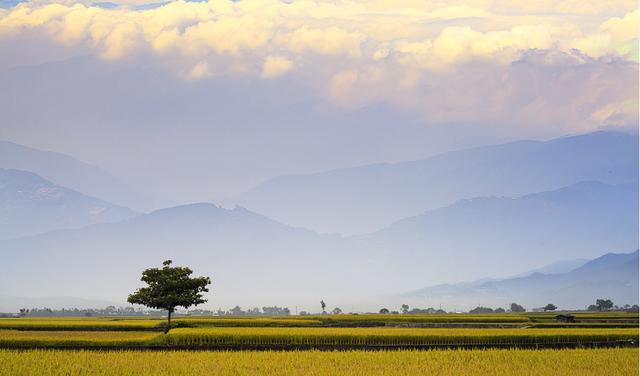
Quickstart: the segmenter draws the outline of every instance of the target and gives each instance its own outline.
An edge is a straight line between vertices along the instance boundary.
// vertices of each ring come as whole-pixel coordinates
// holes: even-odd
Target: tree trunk
[[[168,332],[171,328],[171,320],[172,310],[168,310],[168,323],[165,333],[169,333]]]

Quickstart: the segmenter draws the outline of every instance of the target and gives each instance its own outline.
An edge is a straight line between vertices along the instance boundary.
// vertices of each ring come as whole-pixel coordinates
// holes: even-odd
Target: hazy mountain
[[[478,304],[503,307],[512,302],[517,302],[529,308],[539,307],[551,302],[562,308],[583,308],[601,298],[610,298],[618,305],[637,304],[639,291],[638,282],[638,251],[630,253],[610,253],[592,260],[570,272],[554,274],[533,273],[527,276],[494,281],[434,286],[403,295],[397,298],[411,301],[421,306],[442,304],[466,309]]]
[[[591,260],[580,257],[579,259],[566,260],[562,260],[551,263],[542,267],[512,276],[512,278],[521,277],[525,277],[535,273],[550,274],[556,274],[565,273],[573,270],[585,264]]]
[[[37,236],[0,242],[0,294],[22,296],[68,295],[121,301],[138,286],[141,271],[147,267],[158,266],[166,259],[172,259],[177,264],[189,265],[198,274],[211,276],[213,281],[211,304],[217,308],[219,304],[225,307],[237,304],[290,304],[310,302],[315,306],[319,300],[330,295],[339,296],[356,291],[360,272],[355,268],[357,256],[344,251],[338,237],[318,235],[307,230],[284,225],[242,208],[227,210],[208,204],[193,204],[160,210],[117,223],[90,226],[82,229],[57,231]]]
[[[32,172],[58,185],[70,188],[88,195],[96,197],[116,204],[133,208],[141,211],[145,211],[168,205],[168,201],[155,198],[151,198],[133,191],[124,183],[102,169],[80,161],[70,156],[58,153],[38,150],[6,141],[0,141],[0,168],[23,170]]]
[[[128,208],[117,206],[93,197],[87,196],[73,190],[56,185],[30,172],[8,169],[0,169],[0,239],[37,234],[57,229],[82,227],[91,224],[120,221],[138,214]]]
[[[583,182],[565,188],[513,198],[505,197],[487,197],[463,200],[452,205],[399,221],[385,229],[369,235],[357,238],[361,246],[367,249],[377,258],[374,262],[385,268],[398,281],[432,283],[439,281],[463,281],[488,276],[505,277],[523,272],[536,265],[543,265],[561,258],[595,257],[604,249],[633,249],[638,247],[638,183],[609,185],[597,182]]]
[[[638,235],[637,184],[608,185],[596,182],[585,182],[561,189],[514,198],[497,197],[471,199],[400,221],[384,230],[365,236],[345,238],[319,234],[305,229],[288,226],[240,207],[230,210],[207,204],[195,204],[164,209],[116,223],[95,225],[80,229],[56,231],[31,237],[1,241],[0,294],[20,296],[68,295],[121,301],[138,283],[140,271],[147,267],[158,265],[165,259],[192,266],[197,273],[212,276],[214,283],[212,303],[213,307],[240,304],[310,304],[313,308],[320,299],[329,299],[336,304],[356,304],[361,297],[407,290],[420,285],[470,280],[488,276],[501,279],[563,258],[594,257],[604,249],[636,249]]]
[[[612,184],[638,181],[638,136],[629,134],[610,132],[597,132],[590,134],[560,138],[549,141],[522,141],[452,152],[422,160],[392,164],[378,164],[314,174],[281,176],[270,180],[228,202],[241,205],[285,223],[293,224],[324,232],[351,233],[365,233],[379,229],[397,220],[429,210],[448,205],[460,199],[484,196],[515,196],[555,189],[582,181],[596,180]]]

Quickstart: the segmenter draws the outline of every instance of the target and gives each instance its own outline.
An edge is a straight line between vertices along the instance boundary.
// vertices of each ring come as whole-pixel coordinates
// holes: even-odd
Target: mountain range
[[[211,276],[216,299],[229,302],[251,301],[255,304],[274,304],[285,299],[316,299],[321,293],[340,292],[349,276],[358,274],[350,271],[357,257],[342,252],[340,238],[333,236],[321,236],[310,231],[281,224],[241,208],[229,210],[209,204],[191,204],[156,211],[116,223],[99,224],[79,229],[54,231],[36,236],[0,241],[0,248],[4,262],[0,266],[0,283],[3,295],[22,296],[66,295],[82,297],[98,297],[119,302],[137,285],[141,270],[160,265],[165,259],[172,259],[177,264],[191,266],[197,274]]]
[[[238,204],[282,222],[305,227],[320,232],[358,234],[379,230],[400,219],[448,205],[461,199],[486,196],[517,196],[556,189],[583,181],[593,180],[613,184],[638,181],[638,135],[604,131],[581,135],[564,137],[547,141],[520,141],[451,152],[425,159],[391,164],[378,164],[311,174],[291,175],[276,177],[236,197],[220,201],[224,204]]]
[[[538,265],[547,264],[562,258],[594,257],[606,250],[638,248],[638,183],[611,185],[595,182],[583,182],[556,190],[517,197],[484,197],[462,200],[451,205],[399,221],[380,231],[356,238],[359,246],[367,248],[380,267],[409,285],[427,281],[462,281],[490,275],[499,276],[512,275]]]
[[[127,208],[114,205],[99,199],[91,197],[67,188],[56,185],[38,176],[34,173],[10,169],[0,169],[0,239],[10,238],[36,234],[62,228],[80,228],[91,224],[120,221],[138,214]]]
[[[628,253],[609,253],[589,261],[579,267],[563,273],[546,273],[534,272],[524,276],[505,279],[433,286],[397,296],[397,300],[410,302],[418,306],[436,306],[440,304],[451,307],[455,306],[465,310],[480,304],[501,307],[516,302],[530,309],[552,303],[560,307],[585,308],[600,298],[610,299],[619,305],[630,304],[637,304],[639,291],[638,251]]]
[[[213,276],[216,300],[237,304],[238,300],[264,304],[277,300],[283,305],[288,299],[303,302],[317,300],[317,296],[330,296],[335,299],[405,290],[423,284],[479,278],[490,274],[498,278],[525,272],[533,266],[557,261],[559,257],[597,256],[605,249],[622,249],[636,246],[638,222],[635,216],[636,184],[610,185],[592,182],[579,184],[560,190],[514,198],[472,199],[401,221],[384,230],[364,236],[345,237],[318,234],[309,230],[288,226],[240,207],[229,210],[209,204],[193,204],[164,209],[115,223],[98,224],[79,229],[60,230],[29,237],[0,241],[4,262],[0,275],[0,284],[5,295],[33,296],[52,295],[97,296],[115,301],[121,300],[135,284],[140,271],[168,259],[191,266],[198,272]]]
[[[64,154],[40,150],[6,141],[0,141],[0,168],[21,170],[31,172],[53,183],[118,205],[132,208],[138,211],[147,211],[170,205],[170,201],[152,197],[142,194],[131,189],[128,185],[101,168],[86,163]]]
[[[449,153],[420,161],[362,167],[325,173],[277,178],[236,199],[256,204],[269,214],[242,207],[226,208],[206,203],[185,204],[142,214],[102,198],[112,191],[93,196],[96,184],[113,182],[84,163],[55,154],[50,156],[53,166],[47,174],[46,153],[0,142],[0,165],[12,168],[0,170],[0,240],[0,294],[7,296],[75,296],[120,301],[137,286],[140,271],[169,259],[192,267],[196,273],[213,277],[213,301],[226,305],[315,304],[324,297],[342,305],[357,302],[360,297],[409,291],[421,286],[475,280],[486,277],[502,280],[542,266],[543,274],[560,271],[611,250],[638,249],[638,136],[612,132],[599,132],[542,142],[525,141]],[[364,235],[323,235],[322,229],[345,234],[367,230]],[[82,183],[84,173],[89,181],[98,174],[96,182]],[[574,260],[564,264],[545,265],[567,259]]]

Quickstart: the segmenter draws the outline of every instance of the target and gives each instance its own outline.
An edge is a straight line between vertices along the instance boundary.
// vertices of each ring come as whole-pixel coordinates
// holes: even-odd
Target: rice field
[[[591,327],[638,327],[638,314],[618,313],[575,313],[576,322],[571,324],[556,323],[555,316],[559,313],[528,313],[524,314],[424,314],[417,315],[407,314],[400,315],[388,314],[357,314],[273,317],[255,316],[239,316],[179,317],[172,322],[174,327],[383,327],[387,326],[400,327],[461,327],[494,328],[514,328],[531,326],[540,327],[578,326]],[[0,329],[33,330],[116,331],[163,331],[167,321],[160,317],[117,317],[91,317],[89,318],[0,318]]]
[[[51,350],[0,350],[0,376],[29,375],[51,376],[56,375],[279,375],[518,375],[542,376],[553,375],[617,376],[638,375],[638,349],[574,349],[552,350],[512,350],[443,350],[421,351],[331,351],[327,352],[315,351],[261,352],[252,351],[232,352],[219,351],[213,352],[166,351],[148,352],[131,351]]]
[[[280,328],[258,327],[214,327],[210,328],[173,328],[167,335],[158,332],[110,331],[36,331],[0,330],[0,348],[142,348],[207,349],[305,349],[309,348],[328,349],[355,349],[462,347],[519,347],[574,346],[601,344],[628,346],[637,345],[638,329],[578,329],[574,328],[544,329],[449,329],[379,328]]]
[[[336,348],[363,347],[406,347],[453,346],[521,346],[583,344],[598,342],[632,342],[637,343],[638,329],[578,329],[570,328],[548,329],[456,329],[372,328],[194,328],[172,329],[162,340],[166,345],[180,347],[201,348],[230,347],[301,347]]]
[[[67,330],[80,331],[97,331],[101,330],[110,331],[125,331],[129,330],[134,331],[157,329],[165,321],[158,319],[124,319],[102,318],[0,318],[0,329],[27,330],[43,330],[47,331],[58,330],[63,331]]]
[[[49,347],[58,348],[64,347],[73,348],[89,348],[98,347],[102,348],[115,347],[136,347],[147,346],[163,334],[152,332],[143,332],[121,331],[117,332],[103,331],[31,331],[5,330],[0,330],[0,348],[45,348]]]
[[[165,335],[162,330],[166,322],[161,318],[23,318],[0,319],[0,375],[221,375],[406,375],[410,374],[441,375],[556,375],[560,374],[593,375],[636,375],[638,367],[638,324],[630,328],[590,328],[588,323],[576,323],[572,328],[558,328],[550,315],[540,315],[534,320],[524,315],[446,315],[323,315],[319,316],[267,317],[183,317],[174,321],[175,326]],[[414,327],[416,323],[497,325],[483,328],[434,328]],[[591,317],[595,320],[612,320],[609,316]],[[632,316],[618,316],[625,320],[635,320]],[[382,323],[382,327],[372,326],[371,322]],[[513,327],[498,328],[506,323]],[[603,322],[598,325],[620,325]]]

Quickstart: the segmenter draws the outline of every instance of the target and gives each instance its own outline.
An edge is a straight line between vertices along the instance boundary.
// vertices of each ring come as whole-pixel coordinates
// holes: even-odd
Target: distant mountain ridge
[[[53,152],[43,151],[6,141],[0,141],[0,168],[28,171],[36,174],[54,183],[115,204],[132,208],[139,211],[146,211],[169,205],[168,201],[149,197],[133,191],[124,183],[102,169],[83,162],[67,155]]]
[[[58,229],[83,227],[92,224],[118,221],[135,216],[137,213],[125,207],[117,206],[99,199],[91,197],[67,188],[56,185],[30,172],[0,168],[0,239],[32,235]]]
[[[547,141],[522,141],[451,152],[422,160],[389,164],[382,164],[343,169],[314,174],[280,176],[267,181],[251,190],[225,202],[242,205],[284,223],[299,225],[321,232],[350,234],[371,232],[382,228],[398,220],[429,210],[449,205],[461,199],[485,196],[517,196],[556,189],[583,181],[595,180],[610,184],[638,181],[638,134],[610,132],[596,132],[583,135],[564,137]]]
[[[381,269],[394,270],[407,285],[428,281],[464,280],[477,279],[489,275],[506,277],[517,273],[523,265],[536,265],[553,262],[559,257],[568,258],[594,257],[603,249],[633,249],[638,247],[638,183],[611,185],[595,182],[583,182],[556,190],[517,197],[484,197],[462,200],[454,204],[399,221],[380,231],[353,239],[359,247],[369,249],[372,259],[369,263],[379,265]]]
[[[399,296],[398,299],[411,299],[442,304],[470,307],[476,302],[486,305],[503,306],[512,302],[517,302],[524,305],[530,309],[552,303],[564,308],[584,308],[599,298],[610,298],[617,304],[638,304],[639,287],[638,282],[639,274],[638,269],[639,261],[637,251],[629,253],[609,253],[594,259],[571,271],[564,273],[553,274],[533,273],[526,276],[493,281],[444,285],[429,287]]]

